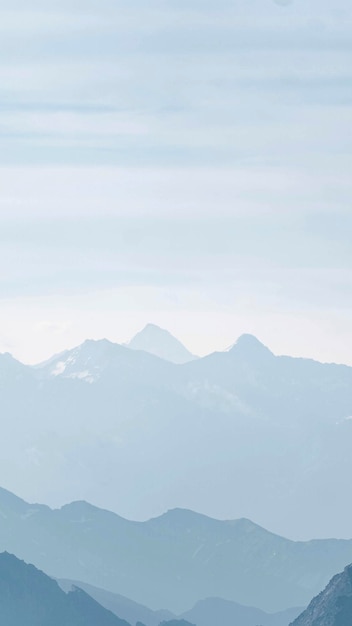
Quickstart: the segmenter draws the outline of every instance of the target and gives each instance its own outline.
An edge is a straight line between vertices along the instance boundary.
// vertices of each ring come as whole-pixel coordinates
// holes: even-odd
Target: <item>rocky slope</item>
[[[352,564],[345,568],[343,572],[334,576],[323,592],[313,599],[306,610],[293,622],[291,626],[352,626]]]

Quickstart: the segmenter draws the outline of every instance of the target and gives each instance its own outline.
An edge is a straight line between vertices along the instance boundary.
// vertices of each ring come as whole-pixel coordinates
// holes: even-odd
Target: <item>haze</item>
[[[345,1],[275,2],[271,0],[228,2],[139,1],[132,6],[113,1],[31,2],[30,12],[26,2],[1,0],[1,58],[0,279],[0,348],[31,364],[89,338],[105,337],[123,343],[150,321],[170,329],[193,352],[201,355],[229,346],[243,332],[252,332],[276,352],[350,363],[352,288],[350,232],[352,227],[349,153],[352,141],[346,130],[351,124],[350,4]]]
[[[343,0],[0,0],[0,623],[9,626],[215,626],[351,626],[352,602],[351,476],[352,472],[352,249],[351,245],[352,7]]]

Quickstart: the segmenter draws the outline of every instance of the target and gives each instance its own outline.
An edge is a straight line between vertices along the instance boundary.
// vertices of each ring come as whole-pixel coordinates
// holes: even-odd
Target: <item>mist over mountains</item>
[[[33,501],[41,501],[55,506],[77,499],[87,500],[133,519],[147,519],[176,507],[193,509],[214,517],[231,519],[245,516],[274,531],[293,538],[330,537],[350,537],[351,502],[347,496],[352,465],[350,453],[352,428],[352,367],[275,355],[252,336],[243,335],[230,350],[177,365],[143,351],[133,350],[106,340],[89,341],[36,367],[25,366],[6,354],[0,356],[0,413],[4,416],[0,452],[0,468],[6,487]]]
[[[220,521],[203,516],[191,511],[176,509],[146,522],[129,521],[111,512],[99,509],[85,502],[75,502],[55,510],[39,504],[29,504],[6,491],[0,489],[0,551],[10,552],[57,578],[83,582],[129,598],[154,610],[165,608],[192,621],[187,611],[206,598],[219,598],[243,605],[256,607],[266,612],[279,612],[289,608],[306,606],[313,596],[325,586],[333,575],[352,561],[352,540],[325,540],[305,542],[295,542],[273,534],[248,520]]]
[[[301,608],[291,608],[275,613],[267,613],[259,609],[238,604],[238,603],[220,598],[207,598],[196,603],[194,607],[177,617],[178,620],[185,620],[197,626],[212,626],[219,623],[223,626],[231,626],[238,623],[242,626],[256,626],[260,624],[264,626],[285,626],[301,613]],[[147,626],[159,626],[160,620],[164,623],[176,618],[170,611],[162,610],[154,611],[119,594],[115,594],[78,581],[64,581],[60,580],[59,584],[65,591],[69,591],[74,586],[85,591],[100,604],[117,615],[134,625],[138,620]],[[178,622],[180,626],[185,626],[185,622]]]

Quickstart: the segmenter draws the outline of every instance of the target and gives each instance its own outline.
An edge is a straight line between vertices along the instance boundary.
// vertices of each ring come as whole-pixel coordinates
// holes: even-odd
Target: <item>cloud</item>
[[[0,157],[2,164],[47,166],[63,164],[132,167],[232,167],[242,163],[283,164],[296,169],[314,161],[318,171],[324,154],[340,154],[343,129],[350,123],[351,77],[348,52],[351,48],[349,29],[350,9],[346,2],[341,0],[332,9],[327,2],[293,3],[284,9],[270,0],[230,2],[223,0],[215,6],[211,2],[137,1],[130,5],[119,2],[50,2],[35,1],[29,12],[27,4],[18,0],[13,3],[3,0],[0,45],[0,135],[3,148]]]
[[[287,318],[290,306],[295,315],[316,315],[319,307],[335,322],[331,309],[350,310],[350,205],[351,101],[351,5],[345,0],[294,1],[283,6],[272,0],[201,0],[137,0],[128,4],[115,0],[32,0],[30,12],[27,0],[0,0],[0,141],[0,295],[10,339],[20,330],[12,324],[13,312],[35,300],[26,328],[29,333],[38,327],[38,336],[52,337],[50,346],[60,348],[60,336],[79,338],[78,325],[59,332],[63,319],[78,320],[85,307],[106,306],[129,307],[124,323],[135,307],[156,314],[159,309],[178,310],[196,315],[208,306],[215,317],[216,305],[225,317],[241,307],[241,324],[246,319],[245,310],[255,308],[260,329],[260,312],[268,323],[270,313]],[[56,298],[60,314],[44,303]],[[104,318],[101,310],[94,323],[95,331]],[[77,311],[72,315],[72,301],[78,297]],[[328,273],[325,286],[321,268]],[[40,330],[38,320],[48,320]]]
[[[275,215],[298,215],[327,213],[349,215],[349,200],[352,186],[348,164],[334,154],[334,161],[339,168],[330,169],[331,160],[323,161],[319,172],[312,165],[304,170],[273,163],[270,167],[260,163],[252,165],[244,163],[231,167],[164,168],[66,167],[28,167],[0,168],[0,217],[4,220],[0,235],[4,243],[11,238],[21,237],[27,226],[17,225],[16,220],[27,218],[33,225],[28,231],[28,239],[51,221],[51,231],[55,235],[55,221],[65,218],[69,221],[82,217],[131,217],[157,217],[166,219],[220,217]],[[35,218],[45,217],[46,221],[36,226]],[[82,224],[82,235],[86,231]]]

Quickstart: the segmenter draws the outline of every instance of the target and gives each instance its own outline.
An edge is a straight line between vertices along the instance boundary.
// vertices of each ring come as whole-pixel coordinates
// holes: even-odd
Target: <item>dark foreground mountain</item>
[[[345,567],[343,572],[334,576],[323,592],[313,599],[306,610],[292,623],[292,626],[352,626],[352,565]]]
[[[31,505],[0,489],[0,550],[6,550],[31,563],[55,577],[82,581],[132,599],[153,609],[165,608],[179,615],[190,609],[197,601],[211,597],[219,597],[272,612],[295,606],[306,606],[312,597],[326,584],[333,574],[352,561],[352,540],[324,540],[305,542],[294,542],[275,535],[245,519],[234,521],[219,521],[185,510],[176,509],[146,522],[131,522],[110,512],[99,509],[84,502],[75,502],[56,511],[41,505]]]
[[[83,591],[79,589],[75,589],[67,594],[62,591],[56,582],[33,566],[26,563],[7,553],[2,553],[0,557],[0,624],[4,626],[130,626],[130,625],[102,607]]]
[[[38,368],[25,367],[7,355],[0,355],[0,413],[2,425],[0,443],[0,470],[11,490],[28,494],[28,498],[56,504],[79,498],[115,510],[132,519],[147,519],[176,506],[200,510],[212,516],[230,519],[245,516],[278,533],[296,538],[350,536],[352,501],[347,496],[352,468],[352,368],[275,355],[252,336],[243,336],[228,352],[218,353],[178,366],[155,356],[106,341],[89,341],[52,359]]]

